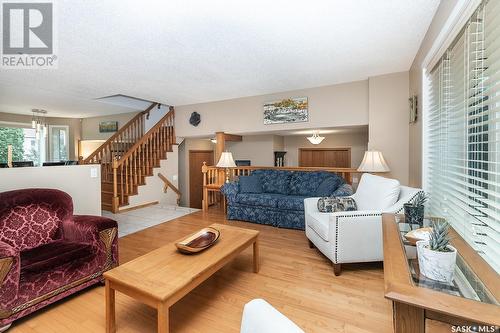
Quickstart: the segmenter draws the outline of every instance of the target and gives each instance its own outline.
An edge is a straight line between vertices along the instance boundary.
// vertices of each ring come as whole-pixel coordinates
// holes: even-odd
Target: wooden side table
[[[403,215],[383,214],[382,219],[383,227],[385,297],[391,300],[393,304],[393,325],[395,333],[426,333],[426,321],[436,321],[450,325],[491,327],[500,325],[500,283],[499,276],[464,240],[457,232],[450,228],[451,243],[458,250],[455,279],[450,285],[429,279],[419,273],[415,247],[404,238],[404,234],[419,227],[405,223]],[[484,330],[481,332],[496,332]]]

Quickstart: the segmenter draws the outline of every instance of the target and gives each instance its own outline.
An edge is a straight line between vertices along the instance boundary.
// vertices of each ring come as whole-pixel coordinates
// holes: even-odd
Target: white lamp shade
[[[377,151],[366,151],[363,159],[357,171],[364,172],[389,172],[390,170],[381,152]]]
[[[231,168],[236,167],[236,164],[235,163],[231,152],[222,152],[222,154],[216,166],[222,168]]]

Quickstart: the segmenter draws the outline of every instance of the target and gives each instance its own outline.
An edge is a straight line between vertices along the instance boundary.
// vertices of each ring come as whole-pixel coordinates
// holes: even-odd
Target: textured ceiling
[[[172,0],[166,1],[108,0],[57,0],[58,66],[56,70],[0,70],[0,112],[28,113],[31,108],[47,109],[50,116],[84,117],[133,111],[131,108],[103,103],[95,100],[100,97],[121,94],[172,105],[181,105],[319,86],[362,79],[375,75],[408,70],[436,10],[440,0],[345,0],[305,1],[263,0],[241,1]]]

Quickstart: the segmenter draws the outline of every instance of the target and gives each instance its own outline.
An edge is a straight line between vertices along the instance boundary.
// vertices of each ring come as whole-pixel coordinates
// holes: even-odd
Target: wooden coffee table
[[[219,224],[213,224],[209,226],[220,230],[220,238],[213,246],[200,253],[192,255],[185,255],[178,252],[175,246],[175,241],[169,244],[104,273],[105,283],[106,315],[106,329],[107,333],[116,331],[115,318],[115,291],[121,292],[141,302],[157,309],[158,313],[158,332],[163,333],[169,332],[169,308],[197,286],[207,279],[249,246],[253,244],[253,269],[256,274],[259,270],[258,231]]]

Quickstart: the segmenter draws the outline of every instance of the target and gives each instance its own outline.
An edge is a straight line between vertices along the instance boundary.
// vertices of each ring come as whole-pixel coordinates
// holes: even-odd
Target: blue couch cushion
[[[233,181],[233,182],[226,183],[221,187],[221,191],[224,196],[225,196],[229,204],[233,203],[237,194],[239,193],[239,183]]]
[[[239,179],[239,185],[240,193],[263,193],[262,184],[259,176],[240,176]]]
[[[303,211],[304,209],[304,199],[308,197],[302,196],[283,196],[283,197],[277,199],[277,208],[285,210],[292,210]]]
[[[282,198],[282,195],[263,193],[240,193],[236,195],[235,202],[239,204],[253,206],[276,208],[277,206],[278,198]]]
[[[332,195],[344,182],[342,178],[334,174],[331,175],[333,176],[325,178],[320,184],[316,190],[315,195],[321,197],[327,197]]]
[[[353,195],[353,191],[352,186],[346,183],[343,183],[345,184],[339,186],[330,196],[339,197],[341,197]]]
[[[280,170],[264,169],[260,169],[252,172],[252,176],[259,176],[262,184],[263,192],[267,193],[284,194],[288,194],[289,184],[289,180],[291,175],[291,171]]]
[[[296,171],[291,175],[289,185],[289,190],[288,194],[290,195],[307,196],[312,197],[316,196],[316,191],[320,185],[326,178],[333,177],[337,177],[341,178],[332,173],[324,171],[315,171],[311,172],[303,171]],[[333,188],[332,192],[335,190]]]

